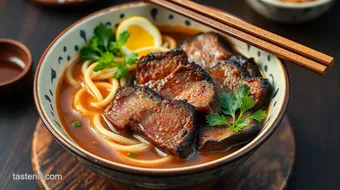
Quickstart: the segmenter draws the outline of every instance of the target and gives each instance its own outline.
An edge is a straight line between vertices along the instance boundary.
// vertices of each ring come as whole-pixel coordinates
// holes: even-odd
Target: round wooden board
[[[270,138],[253,156],[227,177],[222,177],[219,181],[211,182],[187,189],[211,189],[215,190],[230,189],[247,189],[251,190],[276,189],[284,189],[286,185],[293,168],[295,157],[295,141],[292,129],[289,120],[285,116],[279,128]],[[32,159],[33,169],[35,173],[41,173],[43,176],[47,174],[62,174],[62,180],[39,180],[38,183],[41,189],[129,189],[134,190],[139,188],[120,183],[114,182],[92,171],[84,166],[60,145],[53,138],[41,121],[38,121],[33,138],[32,145]]]

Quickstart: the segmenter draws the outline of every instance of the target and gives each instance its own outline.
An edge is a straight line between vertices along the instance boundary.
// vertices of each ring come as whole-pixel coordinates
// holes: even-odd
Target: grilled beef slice
[[[233,56],[226,60],[221,61],[218,65],[208,71],[213,80],[218,93],[226,92],[228,93],[232,93],[236,92],[239,86],[243,84],[247,84],[250,89],[250,94],[256,102],[256,104],[253,109],[255,110],[262,108],[267,105],[273,90],[271,84],[267,79],[256,77],[252,77],[249,73],[246,67],[242,66],[238,61],[238,56]]]
[[[127,86],[118,89],[116,95],[114,99],[107,107],[104,112],[105,117],[118,129],[127,129],[129,124],[129,120],[133,114],[137,113],[143,110],[151,108],[159,104],[163,100],[160,96],[152,90],[146,87]]]
[[[198,150],[202,152],[213,151],[223,151],[228,149],[236,145],[249,141],[259,133],[261,129],[261,126],[258,121],[252,120],[250,124],[239,132],[234,132],[230,130],[228,130],[226,126],[216,126],[212,127],[208,126],[200,126],[198,134],[198,139],[197,146]],[[249,117],[249,112],[248,115]]]
[[[232,56],[227,60],[229,64],[235,65],[236,66],[240,68],[246,69],[247,72],[250,77],[262,77],[262,75],[258,67],[255,62],[254,58],[252,58],[248,59],[243,56],[239,55],[237,56]]]
[[[186,55],[184,51],[180,49],[176,49],[163,53],[151,53],[146,56],[141,57],[138,62],[137,65],[137,80],[138,84],[144,84],[149,82],[150,81],[154,81],[165,78],[167,76],[176,69],[179,64],[185,65],[189,64],[187,55]]]
[[[160,104],[150,109],[134,114],[130,120],[130,125],[132,130],[147,139],[153,144],[160,149],[165,152],[170,153],[178,157],[185,158],[192,152],[194,142],[196,135],[196,122],[195,109],[193,106],[182,100],[163,100]]]
[[[188,56],[190,62],[194,62],[199,65],[204,69],[208,69],[213,67],[218,64],[218,62],[229,57],[231,53],[230,49],[225,39],[220,34],[213,32],[208,32],[206,33],[201,33],[194,36],[180,43],[179,47],[185,51]]]
[[[211,78],[206,71],[199,66],[193,63],[189,63],[184,51],[182,50],[173,50],[165,53],[150,54],[142,58],[137,68],[137,80],[139,85],[147,86],[154,90],[165,98],[169,99],[186,100],[191,104],[195,106],[198,111],[207,112],[219,111],[214,85]]]

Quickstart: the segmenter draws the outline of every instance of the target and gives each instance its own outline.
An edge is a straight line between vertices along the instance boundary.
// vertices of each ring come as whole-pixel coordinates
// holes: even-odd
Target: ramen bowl
[[[245,1],[258,13],[267,18],[271,20],[286,23],[297,23],[306,22],[314,19],[320,16],[329,10],[336,1],[334,0],[318,0],[306,2],[296,3],[285,2],[278,0],[256,0],[258,1],[250,0]]]
[[[93,35],[94,28],[100,23],[115,27],[125,18],[133,16],[141,16],[146,18],[158,25],[179,25],[196,28],[205,31],[210,31],[211,29],[184,17],[162,8],[154,5],[137,2],[111,7],[94,13],[78,21],[69,27],[56,37],[42,56],[35,74],[34,89],[34,94],[36,106],[42,120],[50,132],[63,147],[77,157],[79,161],[95,171],[113,180],[143,187],[158,189],[176,188],[195,185],[210,181],[226,175],[239,165],[246,161],[270,136],[279,125],[285,113],[289,97],[289,82],[287,72],[285,66],[281,60],[273,55],[230,37],[226,37],[239,53],[247,57],[254,57],[257,63],[266,77],[272,83],[274,90],[269,106],[268,116],[260,133],[250,142],[238,150],[222,158],[213,161],[192,166],[188,166],[176,168],[146,168],[119,163],[108,160],[98,156],[84,149],[71,139],[61,124],[61,118],[57,111],[58,110],[56,98],[58,94],[58,81],[62,78],[68,62],[71,58]]]

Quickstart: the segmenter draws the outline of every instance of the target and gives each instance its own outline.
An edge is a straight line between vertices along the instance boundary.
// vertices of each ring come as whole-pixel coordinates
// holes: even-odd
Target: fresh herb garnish
[[[206,116],[206,120],[209,126],[215,126],[226,125],[230,131],[238,132],[242,130],[242,129],[250,124],[252,119],[259,121],[259,122],[266,118],[266,114],[264,110],[259,110],[249,116],[243,115],[252,108],[256,103],[253,98],[249,96],[250,92],[250,88],[246,85],[241,85],[238,89],[234,94],[228,93],[222,93],[219,99],[221,106],[222,110],[222,114],[214,113]]]
[[[127,155],[131,157],[136,157],[136,154],[131,152],[127,153]]]
[[[119,56],[123,56],[122,46],[123,47],[127,43],[130,36],[129,32],[125,31],[123,32],[118,36],[117,40],[110,43],[109,47],[110,51],[114,53],[115,55]]]
[[[123,77],[127,77],[128,73],[127,65],[135,65],[138,59],[138,54],[134,53],[127,55],[124,54],[122,48],[127,42],[130,36],[130,34],[126,31],[121,33],[118,37],[116,41],[114,39],[114,35],[111,28],[106,26],[105,24],[101,23],[95,28],[94,32],[95,36],[90,40],[89,46],[84,47],[80,51],[80,56],[83,61],[99,62],[94,69],[95,72],[102,70],[108,67],[111,68],[116,68],[116,72],[114,75],[115,78]],[[123,57],[123,61],[119,62],[115,62],[115,56]]]
[[[81,124],[79,120],[75,120],[77,121],[73,121],[71,124],[72,127],[77,127],[81,126]]]

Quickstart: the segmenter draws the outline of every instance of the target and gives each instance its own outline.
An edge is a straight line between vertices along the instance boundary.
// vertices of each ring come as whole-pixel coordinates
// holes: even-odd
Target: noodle
[[[90,61],[85,61],[82,66],[81,69],[83,75],[85,75],[86,70],[89,66],[91,63]]]
[[[165,35],[162,36],[163,42],[163,46],[161,46],[169,49],[175,49],[177,47],[177,43],[175,39],[169,36]]]
[[[110,79],[112,85],[110,85],[111,89],[110,94],[102,101],[98,103],[96,103],[97,106],[103,108],[105,107],[113,100],[117,90],[119,86],[118,80],[116,79]]]
[[[169,155],[161,158],[160,159],[150,160],[143,160],[132,158],[119,152],[118,155],[131,162],[136,165],[142,166],[145,167],[154,167],[156,165],[160,165],[168,162],[172,160],[174,157]]]
[[[83,107],[80,100],[82,95],[83,95],[83,93],[87,92],[86,88],[82,88],[80,89],[76,92],[76,93],[74,97],[73,104],[76,110],[81,113],[85,115],[93,115],[94,113],[95,112],[90,111]]]
[[[108,79],[113,78],[116,71],[116,68],[107,68],[100,71],[96,71],[98,72],[93,71],[91,75],[91,79],[96,80],[104,80]]]
[[[89,91],[93,93],[98,102],[102,101],[103,100],[103,96],[102,95],[98,89],[94,84],[90,77],[94,68],[100,63],[98,62],[95,63],[88,67],[86,71],[85,72],[84,79],[86,86],[86,87]]]
[[[135,145],[139,143],[138,141],[132,140],[116,134],[110,131],[109,131],[103,127],[100,121],[100,114],[96,114],[93,118],[93,123],[95,128],[102,136],[108,140],[110,140],[114,141],[118,143],[129,145]]]
[[[150,148],[150,145],[146,144],[147,143],[142,143],[134,145],[126,145],[128,146],[117,144],[115,143],[110,141],[106,141],[109,145],[116,149],[116,150],[126,152],[141,153]]]
[[[75,65],[79,60],[79,55],[78,53],[69,61],[68,66],[66,73],[66,78],[69,83],[76,88],[78,88],[80,86],[79,82],[74,79],[73,74],[73,69]]]

